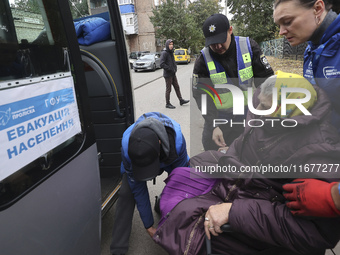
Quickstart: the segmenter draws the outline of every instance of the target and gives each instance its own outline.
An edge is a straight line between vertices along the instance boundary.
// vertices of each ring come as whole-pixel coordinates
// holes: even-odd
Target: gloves
[[[302,216],[329,217],[335,217],[340,215],[340,211],[336,209],[331,193],[331,189],[333,185],[338,184],[337,182],[330,183],[314,179],[295,179],[292,183],[283,185],[283,189],[288,192],[283,194],[285,198],[290,201],[285,205],[292,210],[291,211],[293,215]]]

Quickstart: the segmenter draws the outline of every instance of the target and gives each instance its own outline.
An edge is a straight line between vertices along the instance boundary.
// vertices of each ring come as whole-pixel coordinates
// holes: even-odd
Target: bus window
[[[0,60],[0,142],[1,146],[0,153],[0,208],[8,206],[58,169],[58,167],[68,161],[79,149],[84,139],[76,94],[69,56],[69,49],[66,37],[62,30],[62,20],[58,17],[57,6],[53,1],[43,5],[41,1],[35,1],[41,8],[37,8],[35,13],[18,8],[10,8],[7,1],[1,0],[0,5],[1,9],[7,11],[0,17],[1,27],[0,31],[1,45],[1,52],[7,52],[6,60]],[[49,6],[49,14],[45,11],[44,7]]]
[[[47,0],[0,0],[0,179],[0,224],[5,231],[0,232],[0,241],[1,253],[6,255],[27,254],[48,254],[51,250],[56,254],[70,255],[91,254],[100,255],[100,240],[101,218],[114,202],[117,196],[120,185],[121,142],[122,134],[134,120],[133,92],[131,84],[125,41],[118,3],[114,0],[108,0],[107,14],[100,14],[110,23],[111,38],[88,46],[79,46],[68,0],[51,1]]]

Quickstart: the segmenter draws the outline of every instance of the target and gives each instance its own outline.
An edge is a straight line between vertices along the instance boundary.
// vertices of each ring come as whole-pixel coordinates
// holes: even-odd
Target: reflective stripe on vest
[[[251,80],[249,79],[253,78],[253,73],[251,59],[251,54],[250,54],[246,37],[235,37],[235,39],[237,47],[237,57],[238,69],[240,84],[242,84],[246,81]],[[240,61],[241,59],[242,57],[242,61]]]
[[[246,106],[248,102],[247,88],[252,86],[253,80],[253,73],[251,60],[252,54],[249,39],[245,37],[241,37],[235,36],[236,48],[237,62],[239,81],[240,87],[244,93],[245,105]],[[219,84],[228,84],[228,77],[224,69],[221,64],[212,57],[209,51],[209,47],[205,47],[202,51],[210,76],[211,81],[214,85]],[[215,88],[220,97],[222,102],[222,106],[215,94],[215,105],[218,110],[224,110],[222,111],[232,112],[233,102],[233,97],[231,93],[228,89],[223,89]],[[229,84],[233,84],[230,81]]]

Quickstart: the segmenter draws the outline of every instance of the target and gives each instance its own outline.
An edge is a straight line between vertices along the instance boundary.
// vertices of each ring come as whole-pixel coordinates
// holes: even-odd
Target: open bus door
[[[96,142],[97,142],[102,189],[103,204],[102,205],[103,216],[117,199],[117,191],[121,184],[120,174],[121,156],[121,139],[124,132],[134,121],[133,96],[131,84],[129,66],[125,44],[125,39],[122,27],[119,7],[116,1],[108,1],[109,11],[103,13],[77,19],[74,21],[83,24],[89,23],[93,20],[98,19],[104,20],[110,24],[110,39],[98,42],[88,45],[80,45],[80,52],[83,61],[90,101],[91,113],[94,126]],[[113,186],[118,187],[112,191]],[[87,32],[86,37],[90,36]]]
[[[3,230],[0,235],[1,254],[11,255],[24,254],[100,254],[100,233],[102,212],[108,209],[115,197],[120,184],[120,142],[123,131],[134,121],[133,100],[128,62],[117,1],[108,1],[112,36],[99,46],[94,44],[80,50],[67,0],[36,0],[38,8],[33,12],[9,6],[9,0],[0,0],[0,187],[0,224]],[[112,56],[102,57],[101,49],[107,54]]]

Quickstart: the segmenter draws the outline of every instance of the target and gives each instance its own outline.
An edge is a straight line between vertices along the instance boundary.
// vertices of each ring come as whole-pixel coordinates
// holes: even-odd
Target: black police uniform
[[[264,55],[263,55],[260,47],[254,40],[250,38],[250,43],[253,55],[252,62],[252,68],[253,70],[255,87],[258,87],[265,79],[274,74],[274,73],[269,63]],[[239,85],[236,50],[236,44],[234,35],[232,33],[231,38],[231,42],[227,51],[221,55],[215,53],[210,49],[210,53],[222,66],[234,85]],[[205,150],[215,150],[219,148],[212,139],[213,125],[213,120],[218,118],[217,110],[213,101],[210,97],[207,97],[207,114],[203,116],[205,120],[204,128],[202,136],[202,142]],[[205,84],[209,81],[208,85],[213,86],[212,82],[208,79],[210,76],[203,56],[201,52],[195,63],[192,82],[192,87],[193,95],[200,110],[201,108],[201,95],[204,91],[197,89],[197,85],[200,79],[203,79]],[[236,125],[232,128],[227,125],[221,125],[220,127],[223,132],[224,139],[228,146],[243,132],[242,125]],[[232,119],[235,121],[241,121],[238,119]]]

